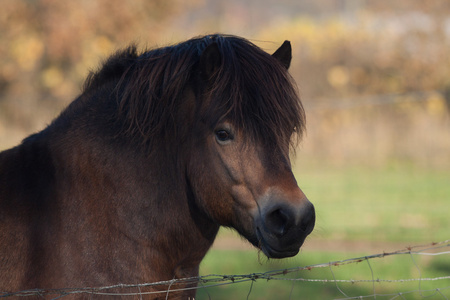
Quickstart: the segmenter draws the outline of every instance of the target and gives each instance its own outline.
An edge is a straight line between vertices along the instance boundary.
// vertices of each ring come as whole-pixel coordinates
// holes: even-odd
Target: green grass
[[[298,164],[295,172],[299,185],[308,197],[315,204],[317,215],[317,225],[313,236],[329,239],[352,240],[423,242],[428,242],[445,240],[450,238],[450,171],[423,169],[405,165],[384,168],[354,167],[341,168],[335,167],[312,167],[301,169]]]
[[[316,227],[311,239],[321,239],[343,241],[399,242],[404,245],[410,245],[450,239],[450,171],[423,169],[408,165],[397,165],[381,168],[359,167],[333,167],[301,163],[296,165],[295,172],[299,185],[316,207],[317,218]],[[350,297],[370,295],[374,294],[374,288],[377,294],[394,293],[441,288],[441,292],[448,298],[450,297],[450,282],[446,280],[436,281],[409,282],[401,283],[340,283],[338,288],[335,283],[276,280],[236,283],[215,287],[199,289],[196,299],[245,299],[249,295],[248,299],[333,299],[346,298],[339,289]],[[414,256],[414,262],[409,255],[396,256],[370,260],[370,266],[366,261],[356,264],[298,272],[286,276],[301,278],[336,279],[405,279],[425,277],[450,276],[450,263],[449,254],[436,257]],[[282,260],[268,260],[256,251],[231,251],[212,249],[201,264],[201,274],[248,274],[316,264],[374,254],[374,252],[364,253],[353,252],[349,253],[335,252],[331,249],[315,252],[305,250],[294,258]],[[421,293],[414,292],[395,299],[422,299]],[[431,299],[446,299],[440,295],[430,296],[430,293],[423,293]],[[376,299],[391,299],[395,296],[385,297],[377,296]],[[401,249],[385,249],[391,251]]]

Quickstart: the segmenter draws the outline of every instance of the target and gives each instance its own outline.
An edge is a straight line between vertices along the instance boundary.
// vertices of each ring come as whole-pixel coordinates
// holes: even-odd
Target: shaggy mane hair
[[[284,66],[276,59],[247,40],[235,36],[223,35],[210,35],[192,39],[176,45],[138,53],[134,45],[110,57],[99,71],[89,75],[84,87],[84,92],[90,92],[114,80],[118,82],[114,89],[118,105],[118,114],[126,119],[125,131],[129,134],[140,137],[144,143],[151,143],[154,138],[163,136],[175,128],[174,116],[182,100],[183,92],[194,77],[202,53],[211,43],[217,43],[222,59],[221,63],[207,92],[214,99],[207,109],[207,115],[214,123],[226,118],[240,128],[249,132],[251,137],[267,144],[275,145],[288,142],[296,142],[298,139],[291,139],[293,132],[300,138],[305,128],[305,114],[297,93],[296,85]]]

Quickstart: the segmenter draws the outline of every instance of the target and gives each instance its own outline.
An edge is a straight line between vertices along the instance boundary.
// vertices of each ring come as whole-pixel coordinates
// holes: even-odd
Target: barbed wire
[[[281,269],[258,273],[235,275],[227,275],[213,274],[201,276],[139,284],[121,284],[99,287],[67,288],[63,289],[36,289],[13,292],[0,292],[0,297],[52,296],[57,299],[70,295],[84,294],[112,296],[135,296],[157,294],[166,294],[167,296],[171,293],[197,289],[203,289],[226,285],[252,281],[249,293],[250,295],[254,282],[258,280],[278,280],[296,282],[310,282],[333,283],[339,291],[345,298],[340,298],[340,300],[349,299],[362,299],[370,297],[376,299],[376,297],[390,297],[404,299],[404,295],[412,293],[424,293],[435,292],[431,295],[437,295],[442,296],[442,299],[448,299],[442,291],[450,289],[450,285],[434,289],[421,289],[421,283],[428,281],[443,281],[450,280],[450,275],[444,276],[424,278],[419,266],[414,259],[414,255],[433,256],[446,255],[450,255],[450,239],[445,241],[423,245],[419,245],[391,252],[385,252],[377,254],[299,267]],[[383,279],[375,278],[374,274],[370,261],[376,259],[396,255],[409,255],[413,263],[419,274],[419,278],[389,279]],[[333,271],[333,267],[341,266],[350,264],[361,263],[362,261],[367,263],[371,273],[371,279],[337,279]],[[419,282],[419,288],[408,292],[385,294],[377,294],[375,290],[375,283],[404,283],[407,282]],[[365,296],[350,297],[338,286],[342,283],[373,283],[373,294]],[[296,277],[294,278],[285,276],[291,273],[307,270],[309,271],[318,268],[329,268],[333,278],[329,279]],[[141,289],[150,288],[156,288],[159,286],[168,286],[165,290],[143,291]],[[124,289],[133,289],[138,290],[135,292],[115,292]]]

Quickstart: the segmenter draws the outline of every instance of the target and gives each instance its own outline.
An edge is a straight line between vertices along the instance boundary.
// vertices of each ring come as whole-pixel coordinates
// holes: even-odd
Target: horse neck
[[[126,137],[108,136],[109,132],[105,130],[105,136],[97,136],[105,125],[88,119],[87,114],[84,118],[78,115],[79,120],[73,123],[79,125],[55,126],[50,143],[55,162],[59,201],[63,202],[61,206],[72,207],[71,212],[61,217],[72,225],[84,222],[88,229],[103,228],[105,236],[115,233],[117,237],[125,238],[133,243],[137,252],[144,253],[152,248],[152,257],[157,251],[161,261],[169,255],[174,260],[166,264],[179,265],[181,261],[189,261],[189,264],[200,262],[214,240],[218,227],[191,205],[191,201],[183,171],[182,154],[168,150],[167,140],[155,144],[150,154],[133,142],[127,143]],[[73,207],[74,202],[78,207]]]

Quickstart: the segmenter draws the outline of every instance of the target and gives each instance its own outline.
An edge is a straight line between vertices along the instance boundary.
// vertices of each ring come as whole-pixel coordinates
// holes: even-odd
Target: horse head
[[[293,256],[297,254],[305,239],[313,230],[315,219],[314,207],[299,188],[292,172],[289,154],[293,137],[300,134],[304,127],[304,113],[287,71],[291,60],[291,47],[289,42],[285,42],[272,56],[256,48],[252,48],[245,53],[235,52],[229,53],[227,49],[220,46],[220,41],[211,43],[202,53],[198,67],[196,82],[203,83],[204,88],[194,90],[196,109],[195,123],[191,148],[195,150],[188,159],[189,163],[187,174],[196,205],[203,209],[208,217],[221,225],[234,228],[251,243],[262,250],[269,258],[280,258]]]

